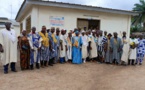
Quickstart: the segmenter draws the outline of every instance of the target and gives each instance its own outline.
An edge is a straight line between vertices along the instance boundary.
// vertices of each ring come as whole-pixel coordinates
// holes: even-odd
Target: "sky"
[[[132,7],[133,9],[135,3],[139,3],[139,0],[50,0],[50,1],[65,2],[73,3],[78,4],[89,5],[103,7],[117,9],[128,10],[132,10]],[[19,9],[21,5],[24,0],[0,0],[0,17],[6,17],[10,19],[15,19],[16,16]]]

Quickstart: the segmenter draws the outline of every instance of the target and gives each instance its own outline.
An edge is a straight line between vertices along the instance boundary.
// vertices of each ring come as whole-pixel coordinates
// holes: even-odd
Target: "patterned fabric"
[[[32,51],[31,49],[30,58],[30,65],[33,65],[36,61],[36,63],[40,63],[40,59],[39,58],[41,57],[38,57],[38,49],[41,45],[40,41],[39,43],[40,37],[41,36],[37,33],[32,33],[28,34],[29,42],[32,50],[33,49]],[[33,50],[34,50],[34,51],[33,52]]]
[[[41,47],[41,51],[39,52],[38,53],[38,57],[40,57],[40,60],[43,61],[49,61],[49,47],[46,47],[42,45]]]
[[[20,55],[20,65],[22,70],[27,69],[29,68],[30,62],[30,47],[29,42],[27,38],[28,37],[21,37],[20,46],[21,50]]]
[[[74,36],[72,40],[73,45],[76,41],[78,44],[78,46],[73,46],[72,51],[72,62],[75,64],[81,64],[82,62],[82,54],[81,49],[82,41],[81,37],[75,36]]]
[[[38,48],[39,47],[39,43],[40,35],[38,33],[34,34],[30,33],[29,35],[28,33],[28,38],[31,38],[32,39],[31,43],[32,41],[32,46]]]
[[[141,64],[143,59],[144,58],[145,50],[145,39],[139,40],[141,39],[138,39],[139,43],[137,49],[137,63],[139,59],[140,61]]]
[[[98,54],[100,57],[104,57],[105,53],[104,52],[104,44],[107,43],[107,38],[105,36],[101,36],[99,37],[98,38]]]

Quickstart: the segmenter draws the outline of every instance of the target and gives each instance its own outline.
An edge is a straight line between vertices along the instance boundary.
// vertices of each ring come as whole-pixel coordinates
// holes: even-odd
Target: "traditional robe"
[[[40,48],[41,47],[40,36],[38,33],[34,33],[34,35],[32,32],[28,34],[28,38],[31,49],[33,49],[34,51],[31,50],[30,57],[30,65],[34,64],[35,63],[40,63],[40,59],[38,58],[40,58],[38,54],[38,48]],[[40,52],[39,51],[39,53],[40,53]]]
[[[89,40],[88,36],[84,35],[85,36],[81,36],[82,40],[82,58],[85,59],[88,57],[88,53],[87,49]]]
[[[65,45],[66,47],[65,36],[64,35],[60,35],[60,41],[62,44],[63,50],[61,50],[61,44],[59,48],[60,48],[60,58],[64,58],[66,54],[66,50]]]
[[[121,60],[125,62],[126,64],[128,62],[129,52],[130,47],[129,42],[129,38],[128,40],[125,36],[124,38],[122,38],[123,45],[122,49],[122,53]]]
[[[91,38],[91,44],[92,50],[90,50],[90,56],[88,57],[92,58],[96,58],[98,55],[97,50],[95,37],[93,35]]]
[[[51,43],[51,48],[54,50],[50,51],[50,55],[49,53],[50,57],[50,59],[54,58],[55,56],[56,58],[58,54],[57,49],[57,44],[58,42],[56,38],[56,35],[51,33],[50,31],[49,34],[49,39]],[[55,60],[55,62],[56,62],[56,61]]]
[[[112,53],[110,51],[110,39],[107,39],[107,43],[105,43],[104,48],[106,49],[105,58],[105,62],[108,63],[112,63]]]
[[[133,48],[135,49],[130,48],[130,52],[129,59],[131,60],[133,60],[131,59],[136,60],[137,56],[137,48]],[[136,39],[131,39],[131,37],[129,42],[132,43],[138,44],[138,40]]]
[[[4,53],[1,53],[1,57],[3,57],[2,60],[3,65],[6,65],[12,62],[17,62],[17,37],[14,29],[13,31],[12,29],[9,31],[5,29],[4,29],[0,31],[0,44],[2,44],[4,51]]]
[[[67,56],[68,51],[65,51],[65,60],[67,63],[68,59],[68,54]],[[67,38],[67,34],[65,34],[64,37],[66,45],[68,46]]]
[[[138,63],[139,60],[140,62],[141,64],[144,58],[145,52],[145,39],[140,40],[142,39],[138,39],[138,43],[139,41],[137,48],[137,59],[136,63]]]
[[[99,36],[98,39],[98,50],[97,48],[99,57],[104,57],[105,54],[104,49],[104,45],[107,41],[107,38],[103,36]]]
[[[40,50],[39,56],[41,61],[49,61],[49,42],[48,33],[43,34],[42,32],[39,32],[41,45],[41,52]]]
[[[72,50],[72,58],[73,58],[72,62],[75,64],[81,64],[82,62],[82,54],[81,49],[82,41],[81,37],[77,36],[74,36],[72,40],[73,47]]]
[[[117,63],[120,63],[120,51],[118,51],[121,47],[121,39],[119,38],[116,39],[113,37],[110,42],[110,47],[111,47],[113,51],[113,55],[112,59],[114,60],[115,59]]]
[[[56,34],[57,44],[57,55],[55,59],[55,60],[57,63],[60,57],[60,48],[59,50],[60,42],[60,36],[57,36]]]
[[[21,70],[28,69],[29,69],[30,63],[30,46],[28,38],[26,36],[22,36],[20,40],[20,46],[21,50],[20,55],[20,62]]]
[[[71,38],[67,37],[67,47],[68,49],[67,53],[67,57],[70,61],[72,58],[72,36]]]

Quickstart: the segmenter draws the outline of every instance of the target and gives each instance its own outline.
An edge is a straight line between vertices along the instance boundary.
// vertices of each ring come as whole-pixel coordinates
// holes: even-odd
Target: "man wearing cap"
[[[5,23],[5,25],[6,29],[1,30],[0,33],[0,50],[2,57],[3,55],[2,61],[4,68],[4,73],[7,74],[8,72],[8,67],[10,63],[11,71],[16,72],[17,72],[15,66],[16,61],[17,63],[17,37],[15,31],[16,30],[11,29],[11,24],[12,23],[9,22]]]

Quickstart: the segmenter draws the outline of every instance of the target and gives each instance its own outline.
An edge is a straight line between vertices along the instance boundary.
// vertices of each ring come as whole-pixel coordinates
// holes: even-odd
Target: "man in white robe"
[[[87,49],[89,40],[87,35],[85,35],[85,31],[82,31],[82,37],[81,35],[82,41],[82,57],[84,61],[82,62],[86,63],[86,58],[88,57],[88,53]]]
[[[68,50],[67,53],[67,57],[69,61],[72,61],[72,33],[70,32],[68,33],[67,42],[67,46]]]
[[[60,41],[60,63],[64,63],[65,61],[66,54],[67,48],[65,37],[65,31],[63,30],[61,30]]]
[[[129,53],[130,46],[129,43],[129,39],[130,38],[126,37],[126,32],[123,32],[122,43],[123,44],[122,47],[122,56],[121,57],[122,65],[127,65],[128,61]]]
[[[5,24],[6,29],[0,30],[0,44],[2,47],[3,48],[3,52],[1,52],[1,56],[3,56],[2,60],[1,60],[3,64],[4,68],[4,73],[7,74],[8,72],[8,68],[9,64],[11,64],[10,67],[11,67],[11,71],[16,72],[17,72],[15,66],[16,61],[17,63],[17,37],[15,31],[16,30],[11,29],[11,23],[8,22],[6,23]]]
[[[94,29],[92,32],[92,36],[90,37],[91,41],[89,45],[90,49],[90,56],[89,56],[92,61],[94,59],[97,58],[98,55],[97,50],[97,45],[96,47],[97,42],[95,34],[95,33]]]
[[[129,64],[135,65],[135,61],[137,58],[137,49],[138,43],[139,43],[137,39],[136,39],[134,34],[132,34],[130,40],[129,41],[130,45],[130,49],[129,58],[128,65],[131,65]]]

